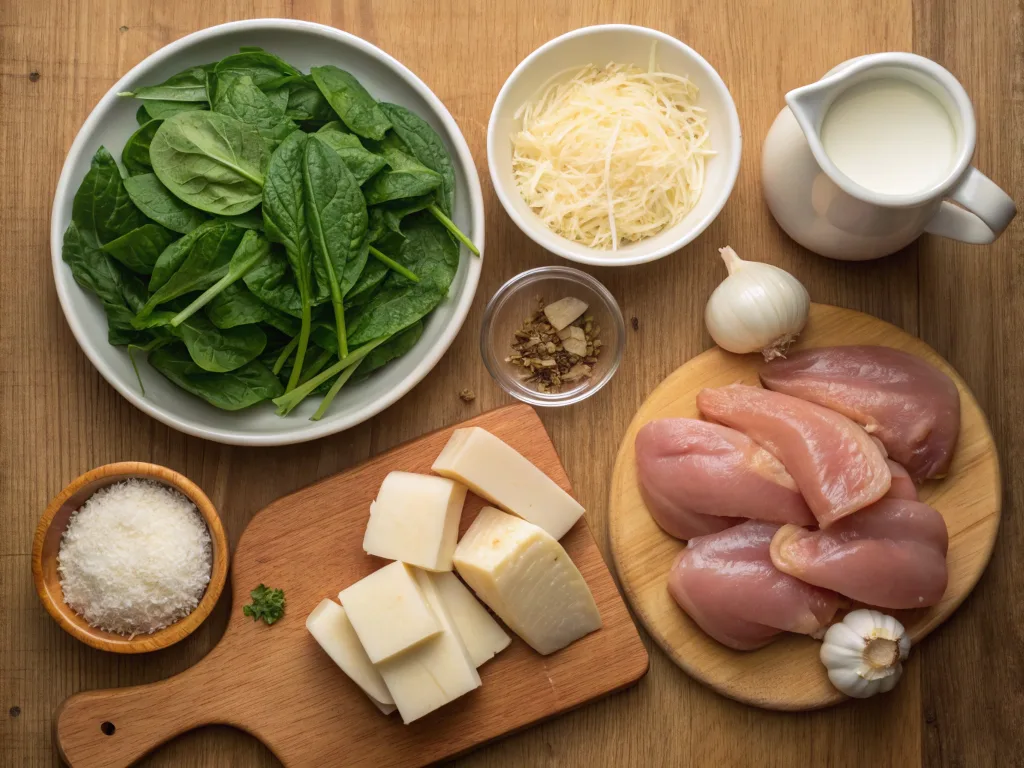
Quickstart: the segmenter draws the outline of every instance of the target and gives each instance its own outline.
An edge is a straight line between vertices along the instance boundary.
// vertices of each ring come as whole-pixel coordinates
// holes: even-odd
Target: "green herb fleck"
[[[267,588],[262,582],[258,587],[250,592],[252,603],[243,607],[243,614],[248,617],[252,617],[254,621],[262,620],[268,625],[272,625],[283,616],[285,607],[284,590]]]

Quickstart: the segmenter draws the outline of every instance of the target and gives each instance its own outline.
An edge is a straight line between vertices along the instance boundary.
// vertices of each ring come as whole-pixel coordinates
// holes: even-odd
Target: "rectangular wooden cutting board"
[[[387,562],[363,553],[362,540],[370,504],[387,472],[398,470],[426,473],[455,428],[480,425],[511,445],[571,493],[570,484],[552,443],[536,413],[528,406],[515,404],[418,439],[272,503],[252,520],[239,542],[232,567],[232,615],[223,639],[202,661],[174,678],[145,686],[77,694],[63,703],[57,713],[56,738],[62,757],[75,768],[125,766],[179,733],[206,724],[229,724],[249,732],[268,746],[286,766],[420,766],[450,757],[635,683],[648,671],[648,655],[584,518],[561,541],[593,592],[603,623],[602,629],[550,656],[541,656],[516,637],[510,647],[481,668],[482,687],[407,727],[396,714],[385,718],[319,648],[303,625],[314,606]],[[241,615],[250,590],[261,583],[284,590],[287,602],[285,617],[270,628]],[[472,522],[484,502],[470,493],[462,516],[462,532]]]

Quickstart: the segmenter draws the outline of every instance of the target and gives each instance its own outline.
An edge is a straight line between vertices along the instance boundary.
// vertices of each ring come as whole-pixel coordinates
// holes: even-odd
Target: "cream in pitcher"
[[[912,54],[892,53],[865,56],[842,64],[818,82],[790,92],[786,98],[789,107],[780,113],[765,140],[762,164],[765,197],[774,216],[788,234],[809,249],[832,258],[855,260],[876,258],[901,249],[925,231],[972,243],[990,243],[1005,229],[1017,211],[1013,202],[999,187],[969,164],[976,144],[973,108],[961,84],[947,71],[930,60]]]

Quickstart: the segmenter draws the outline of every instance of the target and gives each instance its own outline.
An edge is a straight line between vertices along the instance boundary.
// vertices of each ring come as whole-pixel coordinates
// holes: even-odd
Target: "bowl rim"
[[[686,246],[700,235],[719,215],[732,193],[739,173],[742,153],[742,133],[735,101],[721,76],[697,51],[680,40],[664,32],[643,26],[627,24],[605,24],[583,27],[553,38],[532,52],[518,64],[506,80],[498,94],[489,117],[486,143],[489,172],[496,195],[505,211],[521,231],[542,248],[570,261],[595,266],[618,267],[646,263],[660,259]],[[655,41],[683,51],[694,61],[724,97],[730,134],[735,142],[736,150],[728,160],[726,183],[720,189],[719,198],[709,212],[682,236],[648,253],[628,256],[614,255],[607,251],[594,252],[595,255],[581,255],[565,249],[561,244],[543,241],[536,233],[541,229],[534,222],[525,220],[514,208],[510,191],[506,189],[497,172],[498,141],[496,123],[499,112],[504,108],[512,86],[543,54],[572,39],[609,31],[644,35]]]
[[[502,284],[487,303],[481,325],[479,342],[481,355],[486,369],[494,381],[507,393],[520,401],[536,407],[554,408],[576,404],[591,397],[608,384],[620,367],[626,343],[625,321],[623,312],[611,291],[596,278],[584,271],[564,265],[548,265],[530,269],[517,274]],[[495,315],[515,292],[543,279],[560,279],[584,285],[600,297],[611,316],[617,343],[613,359],[605,373],[588,386],[564,393],[545,394],[530,389],[522,385],[514,386],[509,383],[509,377],[500,374],[500,357],[489,340]]]
[[[111,87],[91,111],[79,130],[66,156],[53,198],[50,227],[51,265],[58,298],[65,318],[79,346],[104,379],[135,407],[164,424],[183,433],[225,444],[249,446],[276,446],[302,443],[344,431],[374,417],[406,395],[430,373],[450,347],[469,314],[479,284],[485,245],[484,204],[478,171],[463,133],[447,108],[428,86],[406,66],[380,48],[350,33],[317,23],[292,19],[264,18],[229,22],[205,28],[184,36],[155,51],[134,66]],[[87,139],[126,86],[153,68],[197,43],[238,31],[273,31],[283,29],[316,35],[356,49],[377,61],[406,83],[424,99],[450,136],[453,150],[465,172],[471,223],[469,235],[480,251],[480,257],[469,254],[465,288],[456,300],[452,317],[435,346],[428,349],[424,357],[400,384],[379,396],[370,403],[349,413],[316,422],[296,419],[296,428],[281,432],[241,433],[234,430],[207,426],[195,419],[182,416],[141,396],[131,385],[120,381],[98,352],[98,340],[89,336],[72,308],[71,290],[82,290],[67,271],[62,259],[63,222],[60,216],[61,202],[74,194],[70,184],[73,170],[84,151]]]
[[[230,556],[230,551],[225,531],[216,509],[210,499],[196,484],[180,473],[164,466],[145,462],[128,461],[106,464],[79,475],[49,502],[35,530],[32,551],[32,572],[36,592],[45,609],[61,628],[80,641],[99,650],[123,654],[138,654],[166,648],[189,636],[212,612],[226,585]],[[55,517],[68,500],[87,484],[115,476],[126,475],[148,479],[176,489],[195,504],[209,531],[211,539],[212,559],[210,579],[202,598],[194,610],[174,623],[153,633],[125,638],[98,628],[84,629],[68,616],[77,615],[62,599],[58,602],[47,587],[43,571],[43,549]],[[116,480],[101,486],[106,488]]]

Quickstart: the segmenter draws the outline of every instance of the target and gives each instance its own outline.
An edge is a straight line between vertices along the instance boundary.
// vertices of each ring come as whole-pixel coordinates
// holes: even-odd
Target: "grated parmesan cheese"
[[[696,105],[699,89],[684,77],[656,71],[653,49],[648,71],[629,65],[609,64],[603,68],[585,67],[565,82],[559,82],[566,73],[554,76],[535,103],[523,105],[515,114],[522,119],[522,129],[513,136],[512,172],[522,197],[551,231],[590,248],[617,250],[620,245],[640,241],[678,223],[697,203],[703,188],[706,158],[712,154],[705,111]]]
[[[125,635],[152,633],[179,620],[195,609],[209,582],[212,566],[212,546],[209,530],[194,504],[184,495],[161,484],[143,480],[128,480],[97,491],[72,515],[59,547],[58,568],[65,602],[94,627]]]

